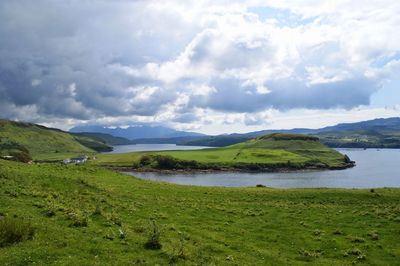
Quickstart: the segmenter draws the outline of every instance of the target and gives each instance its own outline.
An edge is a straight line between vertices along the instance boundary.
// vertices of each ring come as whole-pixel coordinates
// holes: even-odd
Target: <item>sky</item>
[[[386,0],[337,0],[333,1],[313,0],[186,1],[70,0],[1,0],[0,5],[0,117],[33,122],[66,130],[76,125],[87,124],[99,124],[109,126],[123,126],[139,124],[162,125],[178,129],[214,134],[297,127],[317,128],[342,122],[360,121],[383,117],[400,116],[400,1]]]

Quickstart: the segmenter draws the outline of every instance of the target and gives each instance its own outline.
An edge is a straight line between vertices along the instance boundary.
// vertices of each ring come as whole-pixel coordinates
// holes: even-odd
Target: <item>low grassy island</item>
[[[308,169],[343,169],[354,166],[354,163],[346,156],[322,144],[317,137],[294,134],[271,134],[233,145],[221,148],[215,148],[199,150],[160,151],[156,152],[138,152],[122,154],[101,154],[95,163],[104,166],[122,168],[129,168],[141,171],[162,171],[166,170],[199,171],[257,171],[261,172],[282,171],[290,171]]]

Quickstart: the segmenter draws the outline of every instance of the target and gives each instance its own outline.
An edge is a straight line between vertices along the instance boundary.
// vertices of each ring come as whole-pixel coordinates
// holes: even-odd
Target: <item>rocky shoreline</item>
[[[223,167],[216,169],[168,169],[146,168],[124,167],[119,167],[107,166],[108,169],[119,172],[150,172],[168,174],[183,174],[206,173],[213,173],[232,172],[255,173],[278,173],[301,172],[313,171],[334,170],[342,170],[354,167],[356,162],[352,161],[341,167],[322,167],[310,166],[299,169],[299,168],[288,167],[276,168],[266,168],[254,170],[244,169],[232,167]]]

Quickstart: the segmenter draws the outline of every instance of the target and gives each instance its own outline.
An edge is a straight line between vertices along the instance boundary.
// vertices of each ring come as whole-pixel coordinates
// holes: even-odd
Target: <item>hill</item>
[[[304,134],[317,136],[323,143],[330,147],[337,148],[400,148],[400,118],[394,117],[395,118],[377,119],[353,123],[344,123],[333,126],[326,127],[318,129],[312,129],[298,128],[286,130],[267,130],[251,132],[243,134],[236,134],[213,136],[186,140],[178,142],[177,144],[184,145],[207,146],[221,147],[241,142],[262,135],[275,133]]]
[[[334,131],[322,132],[314,135],[319,137],[323,143],[331,147],[340,148],[400,148],[400,131],[373,130],[350,130],[348,131]]]
[[[125,145],[134,144],[132,141],[122,137],[116,137],[112,135],[103,133],[87,132],[84,132],[80,133],[70,133],[76,136],[82,136],[89,137],[89,138],[97,140],[97,141],[105,143],[112,146],[117,145]]]
[[[30,123],[10,121],[8,120],[0,120],[0,141],[2,149],[2,153],[10,153],[10,147],[13,146],[17,148],[22,147],[27,150],[33,159],[56,158],[63,158],[67,155],[72,154],[94,153],[98,151],[107,151],[112,150],[112,147],[99,140],[84,136],[72,135],[67,132]]]
[[[165,183],[147,181],[88,165],[82,166],[49,164],[31,165],[0,160],[0,265],[206,265],[350,265],[354,264],[379,265],[397,265],[400,248],[398,239],[400,190],[392,188],[368,190],[340,189],[285,189],[255,188],[227,188],[182,186]]]
[[[157,126],[139,125],[131,126],[124,128],[118,127],[112,128],[99,125],[86,125],[82,126],[77,126],[70,129],[70,132],[78,133],[83,132],[99,133],[103,133],[112,135],[116,137],[122,137],[131,140],[136,139],[159,138],[171,138],[193,136],[193,137],[200,136],[204,136],[204,134],[197,133],[193,132],[180,131],[173,129],[161,126]]]
[[[234,170],[257,171],[270,171],[325,168],[334,169],[339,169],[353,166],[348,157],[343,155],[338,152],[327,147],[320,143],[318,138],[304,135],[286,134],[273,134],[264,136],[241,143],[222,148],[218,148],[198,150],[145,152],[122,154],[104,154],[100,155],[96,163],[107,166],[130,167],[139,168],[143,170],[157,169],[168,170],[175,170],[179,169],[186,170]]]
[[[382,118],[365,121],[358,122],[354,123],[343,123],[333,126],[325,127],[320,129],[314,130],[316,131],[312,133],[330,132],[335,131],[385,131],[389,132],[394,131],[400,131],[400,117],[394,117],[390,118]]]

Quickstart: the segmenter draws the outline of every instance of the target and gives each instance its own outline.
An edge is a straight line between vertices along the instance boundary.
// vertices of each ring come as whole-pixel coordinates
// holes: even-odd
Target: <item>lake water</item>
[[[112,153],[114,154],[131,152],[146,151],[151,151],[172,150],[195,150],[209,148],[211,147],[199,146],[187,146],[172,144],[136,144],[134,145],[118,145],[113,147],[113,151],[105,153]]]
[[[342,153],[347,154],[351,159],[356,161],[356,166],[345,170],[323,171],[311,171],[284,173],[234,173],[210,173],[178,174],[142,173],[132,172],[128,174],[144,179],[162,181],[179,184],[205,186],[247,187],[252,187],[258,184],[276,188],[314,188],[318,187],[341,188],[367,188],[390,187],[400,187],[400,149],[369,149],[365,150],[359,149],[337,149]]]

